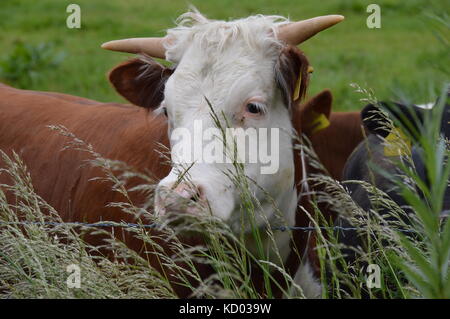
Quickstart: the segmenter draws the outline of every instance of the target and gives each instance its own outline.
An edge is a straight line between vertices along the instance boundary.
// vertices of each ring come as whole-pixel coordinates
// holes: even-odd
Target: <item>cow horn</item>
[[[319,32],[324,30],[340,22],[345,18],[341,15],[328,15],[326,16],[321,16],[309,19],[291,23],[281,26],[278,31],[278,38],[284,41],[288,44],[297,45],[305,41]]]
[[[165,49],[163,44],[164,38],[130,38],[128,39],[116,40],[107,42],[102,44],[101,48],[114,51],[133,53],[145,53],[153,57],[165,59]]]

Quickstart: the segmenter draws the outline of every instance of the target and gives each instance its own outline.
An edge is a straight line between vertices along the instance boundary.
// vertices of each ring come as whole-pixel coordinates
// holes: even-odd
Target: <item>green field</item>
[[[191,0],[192,4],[208,17],[214,19],[237,18],[259,13],[285,15],[294,20],[329,14],[341,14],[347,17],[345,21],[301,46],[306,53],[315,70],[309,91],[310,96],[324,88],[330,88],[335,96],[335,110],[361,109],[360,96],[348,85],[354,81],[363,87],[373,89],[378,99],[392,99],[402,92],[417,104],[427,102],[433,95],[433,89],[442,87],[442,83],[448,79],[448,34],[442,32],[444,27],[434,16],[448,16],[449,5],[447,0],[430,1],[422,0],[399,1],[393,0],[380,0],[376,2],[381,8],[381,29],[369,29],[366,25],[366,7],[371,1],[329,0],[323,1],[305,0],[301,1],[283,0],[235,0],[207,1]],[[188,2],[184,0],[161,1],[147,0],[119,1],[79,0],[75,2],[81,6],[81,29],[70,29],[66,28],[66,6],[74,1],[38,0],[2,0],[0,8],[0,57],[3,67],[11,67],[16,75],[12,79],[0,69],[0,81],[28,89],[63,92],[103,101],[123,102],[107,82],[106,72],[129,55],[100,50],[100,44],[111,39],[144,36],[162,36],[166,28],[173,27],[175,18],[188,9]],[[11,66],[11,61],[16,59],[14,52],[20,42],[37,46],[42,43],[49,43],[53,48],[50,54],[63,54],[63,59],[56,65],[42,66],[39,59],[33,67],[21,65],[24,70]],[[26,72],[31,72],[31,80],[23,79]]]

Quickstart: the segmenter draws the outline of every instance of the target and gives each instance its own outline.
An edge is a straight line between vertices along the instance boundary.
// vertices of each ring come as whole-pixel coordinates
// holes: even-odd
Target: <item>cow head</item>
[[[209,20],[198,13],[191,12],[181,16],[177,27],[168,30],[167,36],[161,39],[152,38],[119,40],[106,43],[102,46],[107,49],[136,53],[145,53],[150,56],[161,58],[173,63],[171,68],[166,68],[147,57],[130,61],[111,71],[110,79],[120,93],[132,103],[157,110],[167,116],[173,167],[169,174],[158,183],[155,198],[156,213],[163,214],[170,210],[185,213],[197,213],[199,206],[209,207],[212,214],[227,222],[236,231],[241,230],[242,221],[240,189],[229,175],[236,170],[236,162],[227,151],[237,145],[242,171],[248,178],[248,185],[259,209],[256,217],[257,227],[275,222],[281,217],[283,225],[293,225],[297,201],[294,173],[292,112],[296,101],[304,94],[308,78],[308,60],[295,46],[320,31],[342,20],[342,16],[328,16],[292,23],[280,17],[258,15],[230,22]],[[239,149],[237,138],[244,132],[245,139],[244,148]],[[276,216],[274,206],[278,207],[283,216]],[[221,128],[238,130],[225,133]]]

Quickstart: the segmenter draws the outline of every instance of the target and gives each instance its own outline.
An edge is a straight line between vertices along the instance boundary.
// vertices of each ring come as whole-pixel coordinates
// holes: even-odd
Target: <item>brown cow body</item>
[[[162,150],[159,144],[168,145],[167,124],[164,118],[137,106],[111,103],[103,103],[66,94],[20,90],[1,85],[0,90],[0,149],[11,155],[14,150],[23,159],[31,176],[35,191],[58,212],[63,221],[92,223],[104,220],[119,222],[136,222],[136,218],[118,208],[107,207],[108,204],[126,201],[125,197],[111,189],[112,183],[91,179],[106,176],[102,171],[87,162],[94,159],[88,152],[72,149],[64,149],[72,139],[50,129],[48,125],[61,125],[78,138],[92,145],[93,149],[105,158],[122,161],[141,172],[146,172],[158,179],[164,177],[170,169],[161,159],[158,150]],[[161,271],[160,261],[153,255],[144,253],[144,244],[129,233],[116,232],[126,244],[149,260],[152,266]],[[140,206],[148,199],[141,194],[129,193],[134,205]],[[104,245],[103,237],[89,235],[86,239],[93,245]],[[187,296],[191,291],[174,284],[175,292],[181,296]],[[7,176],[0,174],[0,183],[9,183]],[[14,203],[14,195],[6,193],[9,202]],[[157,239],[158,244],[167,249],[167,245]],[[137,184],[144,181],[133,181]]]
[[[0,118],[0,148],[9,153],[14,149],[25,162],[31,174],[36,192],[51,204],[65,221],[98,221],[100,216],[105,220],[112,219],[120,219],[113,210],[103,207],[108,203],[122,200],[117,193],[107,192],[104,183],[88,180],[96,176],[100,176],[98,169],[82,165],[84,161],[93,158],[84,152],[73,150],[61,150],[70,140],[49,129],[47,125],[62,125],[77,137],[92,145],[94,150],[106,158],[123,161],[134,167],[147,170],[155,174],[156,179],[165,175],[169,168],[161,164],[157,151],[159,143],[167,144],[166,122],[144,109],[135,106],[98,102],[86,99],[55,93],[34,92],[5,87],[0,87]]]
[[[168,145],[166,118],[162,115],[157,115],[137,106],[98,102],[91,100],[58,93],[37,92],[20,90],[0,85],[0,148],[10,154],[14,150],[25,162],[31,175],[36,192],[58,211],[64,221],[96,222],[102,220],[133,222],[133,217],[116,208],[106,207],[107,203],[124,201],[123,197],[116,192],[111,191],[111,184],[91,179],[102,175],[101,170],[85,164],[85,160],[92,159],[86,152],[62,148],[71,140],[46,127],[50,125],[63,125],[78,138],[92,145],[94,150],[106,158],[125,162],[139,171],[152,173],[157,180],[164,177],[170,169],[163,161],[158,151],[162,150],[159,144]],[[334,178],[340,178],[345,161],[353,149],[362,139],[359,112],[331,114],[331,125],[326,129],[312,136],[312,142],[319,156]],[[293,274],[298,266],[298,260],[292,252],[288,262],[288,268]],[[294,127],[301,133],[301,112],[294,112],[293,117]],[[146,199],[142,194],[131,194],[135,205],[142,205]],[[307,226],[308,220],[302,213],[297,216],[296,226]],[[139,252],[142,248],[142,243],[128,238],[128,245]],[[299,247],[305,248],[305,233],[299,233],[295,238]],[[296,165],[296,183],[302,178],[301,169],[297,160]],[[331,105],[331,94],[327,91],[322,96],[327,104]],[[178,287],[177,292],[180,296],[187,296],[189,291]],[[8,182],[4,176],[0,175],[0,183]],[[324,102],[319,99],[316,103]]]

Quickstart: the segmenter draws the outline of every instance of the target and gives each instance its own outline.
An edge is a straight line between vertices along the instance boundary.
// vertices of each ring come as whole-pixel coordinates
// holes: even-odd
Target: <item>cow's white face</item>
[[[173,168],[168,176],[161,180],[156,191],[156,209],[158,214],[164,214],[170,209],[178,209],[188,213],[195,213],[196,207],[177,207],[179,199],[184,198],[210,207],[212,214],[226,222],[237,232],[241,230],[241,191],[225,173],[235,171],[233,164],[218,160],[213,162],[195,157],[199,154],[211,154],[211,140],[222,140],[211,112],[211,106],[224,127],[251,129],[256,133],[250,137],[244,151],[246,160],[242,165],[249,182],[250,191],[262,207],[256,211],[257,227],[266,226],[266,221],[288,225],[293,225],[297,198],[294,182],[294,168],[292,140],[293,132],[289,108],[276,82],[276,67],[282,47],[273,34],[274,23],[269,19],[240,20],[231,22],[212,22],[188,28],[179,27],[168,31],[170,41],[166,54],[167,60],[176,63],[176,69],[165,85],[164,100],[160,106],[168,118]],[[259,150],[271,159],[256,156],[256,162],[250,162],[250,156],[256,155],[252,149],[255,145],[268,147],[266,152]],[[190,182],[179,182],[180,176],[190,166],[185,176]],[[203,137],[207,137],[197,149],[193,144]],[[187,153],[180,152],[180,148],[194,150]],[[244,230],[251,231],[249,223]],[[274,202],[280,212],[275,212]]]

